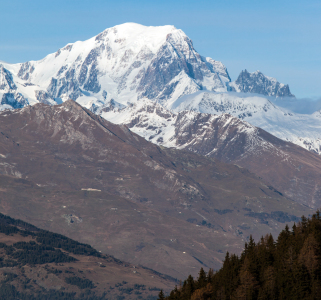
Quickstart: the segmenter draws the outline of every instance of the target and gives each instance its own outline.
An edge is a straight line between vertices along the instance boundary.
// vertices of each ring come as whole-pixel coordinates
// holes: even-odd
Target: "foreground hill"
[[[194,274],[201,266],[218,268],[227,249],[240,252],[243,244],[252,233],[256,238],[266,231],[278,233],[283,223],[297,221],[302,214],[310,215],[311,210],[288,199],[275,189],[244,168],[210,159],[190,152],[158,147],[132,132],[124,125],[115,125],[92,113],[73,101],[68,101],[58,106],[39,104],[19,110],[1,112],[0,117],[0,170],[2,174],[0,182],[1,212],[34,224],[42,228],[63,234],[93,246],[104,253],[109,253],[122,260],[143,265],[169,275],[180,278],[190,273]]]
[[[8,300],[25,299],[112,299],[153,299],[159,290],[163,288],[167,290],[174,285],[175,281],[171,278],[145,268],[125,263],[108,255],[102,254],[88,245],[79,243],[64,236],[40,229],[30,224],[0,214],[0,298]]]

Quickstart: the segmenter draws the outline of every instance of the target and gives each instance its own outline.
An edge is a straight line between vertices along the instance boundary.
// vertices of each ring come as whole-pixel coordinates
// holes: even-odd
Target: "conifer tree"
[[[284,300],[321,299],[321,217],[318,210],[310,219],[302,217],[302,221],[294,224],[291,232],[287,224],[275,242],[271,234],[262,237],[257,244],[251,236],[240,256],[231,255],[227,252],[221,269],[214,273],[211,269],[206,276],[204,269],[200,270],[198,278],[195,282],[190,275],[183,286],[175,290],[168,299],[173,300],[219,300],[246,299],[273,300],[280,299]]]
[[[164,294],[162,288],[158,295],[158,299],[156,300],[164,300],[165,298]]]

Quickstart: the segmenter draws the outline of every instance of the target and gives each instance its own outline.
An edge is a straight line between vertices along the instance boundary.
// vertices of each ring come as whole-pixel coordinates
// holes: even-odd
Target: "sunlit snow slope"
[[[227,91],[226,83],[231,81],[225,67],[222,63],[199,55],[194,48],[191,40],[186,36],[184,32],[172,26],[149,27],[133,23],[126,23],[108,29],[86,41],[69,44],[39,61],[32,61],[21,64],[11,65],[6,64],[5,68],[26,82],[38,85],[56,99],[66,100],[70,98],[76,100],[80,97],[93,97],[100,101],[107,101],[114,99],[125,105],[129,102],[133,102],[143,97],[155,100],[165,105],[185,94],[189,94],[202,89],[217,91]]]

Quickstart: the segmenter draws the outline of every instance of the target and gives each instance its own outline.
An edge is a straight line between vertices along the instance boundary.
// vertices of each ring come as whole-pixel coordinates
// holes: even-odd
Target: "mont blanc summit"
[[[29,61],[24,63],[12,64],[3,63],[2,67],[7,73],[11,83],[16,86],[15,93],[10,93],[11,101],[2,99],[2,104],[10,105],[15,108],[40,102],[52,103],[54,99],[59,103],[72,99],[84,105],[102,106],[113,101],[126,106],[143,98],[153,100],[170,109],[182,96],[193,94],[200,91],[223,93],[230,91],[256,93],[260,93],[264,95],[281,97],[292,96],[288,87],[265,75],[253,73],[243,72],[236,81],[232,82],[224,64],[211,58],[202,56],[195,50],[192,40],[181,30],[169,25],[165,26],[145,26],[134,23],[126,23],[105,30],[99,34],[85,41],[79,41],[69,44],[39,61]],[[1,84],[0,91],[4,88]]]
[[[35,84],[43,88],[54,98],[60,98],[64,100],[71,99],[76,100],[82,97],[93,97],[102,101],[114,99],[121,103],[133,102],[143,97],[156,100],[165,106],[183,95],[192,93],[204,89],[221,92],[227,91],[227,84],[230,80],[226,68],[222,63],[209,58],[201,57],[194,48],[192,42],[183,31],[171,26],[148,27],[133,23],[126,23],[105,30],[96,36],[86,41],[69,44],[39,61],[33,61],[20,64],[6,66],[10,71],[26,82]]]

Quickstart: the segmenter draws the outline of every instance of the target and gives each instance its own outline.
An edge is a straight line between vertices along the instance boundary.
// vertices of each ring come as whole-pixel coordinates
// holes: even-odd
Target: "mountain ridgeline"
[[[267,231],[277,235],[286,222],[292,222],[302,215],[312,214],[312,210],[283,196],[281,192],[244,168],[228,164],[187,151],[160,147],[147,141],[124,126],[111,123],[71,100],[60,105],[50,106],[42,103],[12,111],[0,112],[0,198],[0,211],[5,214],[32,223],[41,228],[63,234],[80,242],[92,245],[96,249],[115,256],[121,260],[144,266],[180,279],[192,273],[194,277],[201,266],[207,269],[220,267],[226,251],[241,252],[243,244],[251,234],[257,239]]]
[[[183,31],[172,26],[145,26],[133,23],[125,23],[105,30],[96,36],[81,42],[70,43],[39,61],[29,61],[24,63],[14,64],[3,63],[0,67],[0,98],[2,106],[16,108],[37,103],[51,103],[64,101],[70,98],[81,102],[87,105],[94,101],[99,104],[105,104],[114,99],[124,105],[135,102],[143,97],[156,101],[169,108],[171,104],[182,96],[191,94],[203,90],[218,92],[226,92],[232,90],[281,97],[293,96],[287,86],[270,77],[261,74],[242,72],[236,81],[232,82],[224,64],[209,57],[201,56],[195,49],[192,41]]]
[[[269,77],[258,71],[251,73],[246,70],[241,72],[236,81],[229,84],[232,91],[247,93],[252,93],[261,94],[267,96],[278,97],[276,98],[283,97],[288,97],[293,98],[294,96],[290,91],[289,86],[284,84],[280,83],[274,78]]]
[[[229,99],[219,99],[215,102],[210,93],[198,94],[199,108],[194,101],[188,106],[181,109],[176,113],[166,109],[157,103],[147,100],[142,100],[132,106],[119,110],[115,109],[111,111],[97,111],[105,118],[115,123],[124,124],[147,140],[166,147],[173,147],[190,151],[208,157],[212,157],[224,162],[236,164],[253,172],[288,197],[295,201],[316,209],[321,206],[321,156],[277,137],[260,128],[256,127],[241,119],[242,115],[247,115],[249,107],[240,101],[232,108]],[[255,109],[267,110],[277,108],[267,101],[263,103],[255,102]],[[242,111],[242,104],[245,109],[239,117],[233,116],[232,112],[236,110]],[[209,113],[202,113],[196,112],[205,108],[209,110],[212,105],[213,111]],[[222,113],[230,106],[229,113]],[[282,118],[283,113],[277,116]]]
[[[194,280],[192,276],[188,277],[181,286],[174,289],[166,299],[171,300],[205,300],[210,299],[214,300],[237,299],[259,299],[263,300],[278,299],[290,300],[297,299],[320,299],[321,287],[321,216],[318,210],[312,217],[307,219],[303,216],[301,221],[293,225],[291,231],[287,225],[275,241],[271,234],[261,238],[257,244],[251,237],[240,256],[227,253],[221,269],[216,272],[210,271],[206,274],[203,269],[200,270],[198,279]],[[159,299],[164,298],[161,291]]]

